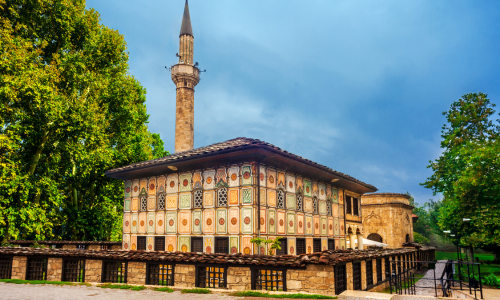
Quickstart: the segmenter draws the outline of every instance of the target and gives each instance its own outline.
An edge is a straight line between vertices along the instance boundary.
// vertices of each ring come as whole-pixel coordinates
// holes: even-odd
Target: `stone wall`
[[[323,265],[307,265],[306,270],[289,269],[286,274],[287,284],[287,291],[292,292],[307,292],[328,295],[335,294],[334,271],[333,266]]]
[[[235,290],[251,290],[251,269],[247,267],[228,267],[227,274],[227,288]]]
[[[76,249],[76,245],[74,244],[64,244],[62,247],[62,249]]]
[[[85,265],[85,282],[95,282],[100,283],[101,281],[102,265],[102,261],[100,260],[86,260]]]
[[[175,287],[188,288],[196,287],[195,286],[195,273],[196,273],[194,265],[183,265],[179,264],[175,266],[174,279],[174,283]]]
[[[47,276],[46,280],[51,281],[61,281],[62,279],[62,258],[50,258],[48,259],[47,270]]]
[[[146,282],[146,263],[144,262],[128,262],[127,275],[127,283],[132,284],[145,284]]]
[[[352,262],[350,262],[346,264],[346,284],[347,290],[352,290],[354,289],[353,278],[353,266]]]
[[[27,257],[25,256],[14,256],[13,259],[12,264],[12,268],[11,279],[16,279],[25,280],[26,276],[27,261]]]
[[[92,245],[88,245],[87,249],[90,250],[99,250],[101,249],[101,245],[97,245],[91,244]]]

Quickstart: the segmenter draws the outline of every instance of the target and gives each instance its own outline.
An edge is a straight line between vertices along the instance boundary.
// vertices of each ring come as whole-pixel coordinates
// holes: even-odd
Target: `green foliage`
[[[88,285],[90,284],[80,283],[67,282],[57,281],[37,280],[30,280],[10,279],[0,279],[0,282],[10,283],[17,284],[43,284],[62,285]]]
[[[417,232],[414,232],[414,241],[421,244],[426,245],[430,243],[429,239],[423,236]]]
[[[181,293],[188,293],[205,294],[211,294],[212,292],[208,289],[199,288],[196,288],[192,289],[183,289],[182,288]]]
[[[135,78],[129,74],[127,46],[121,34],[100,24],[99,14],[92,9],[87,9],[84,0],[67,1],[43,0],[36,1],[16,0],[0,0],[0,151],[0,240],[16,239],[121,240],[123,182],[107,178],[104,174],[105,170],[166,155],[160,135],[150,133],[147,127],[148,117],[145,105],[145,90]]]
[[[469,245],[493,252],[498,256],[500,252],[500,185],[497,180],[500,176],[500,133],[499,119],[493,124],[494,106],[484,93],[473,93],[464,95],[452,104],[449,111],[443,113],[446,117],[448,124],[443,125],[441,147],[443,151],[440,157],[429,165],[434,172],[423,185],[444,196],[443,204],[439,211],[439,225],[442,230],[452,230],[459,238],[462,245]],[[470,218],[472,222],[462,223],[462,218]]]
[[[43,244],[39,244],[35,242],[35,243],[29,246],[32,248],[48,248],[48,246]]]
[[[234,296],[243,297],[254,297],[271,298],[275,298],[298,299],[337,299],[337,297],[333,296],[329,296],[314,294],[303,294],[299,293],[289,294],[270,294],[265,292],[251,291],[240,291],[242,292],[237,292],[233,293]]]
[[[154,292],[155,291],[165,292],[170,293],[175,291],[171,288],[167,287],[163,287],[161,288],[154,288]]]
[[[269,255],[273,255],[273,253],[276,249],[281,250],[280,241],[278,240],[282,238],[281,237],[277,237],[274,239],[265,239],[258,237],[250,239],[250,242],[258,246],[262,245],[260,244],[264,244],[268,245],[271,244],[268,249],[268,253]]]
[[[102,288],[119,289],[124,289],[129,290],[140,291],[146,289],[146,287],[144,286],[137,286],[121,284],[105,284],[98,286]]]

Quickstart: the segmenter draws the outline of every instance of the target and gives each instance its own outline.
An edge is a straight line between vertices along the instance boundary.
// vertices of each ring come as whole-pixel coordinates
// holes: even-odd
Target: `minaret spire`
[[[189,11],[188,0],[186,0],[185,5],[184,11],[181,28],[180,32],[180,36],[184,34],[190,35],[193,36],[192,28],[191,23]]]

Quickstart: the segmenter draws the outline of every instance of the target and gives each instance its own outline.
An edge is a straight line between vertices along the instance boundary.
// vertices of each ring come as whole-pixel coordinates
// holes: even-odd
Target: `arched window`
[[[302,195],[298,194],[297,193],[296,200],[296,210],[302,212],[303,210],[303,199]]]
[[[227,188],[223,187],[222,187],[217,190],[217,206],[222,207],[228,206],[227,205],[228,201],[227,200]]]
[[[406,234],[406,242],[410,242],[410,238],[409,234]]]
[[[159,191],[158,189],[157,202],[157,210],[165,210],[165,192],[163,186],[160,186]]]
[[[317,197],[314,197],[313,200],[313,213],[318,214],[318,201]]]
[[[144,189],[143,190],[140,195],[140,211],[147,211],[147,195]]]
[[[281,208],[284,209],[285,207],[285,192],[281,189],[279,189],[277,194],[277,208]]]
[[[332,203],[331,201],[327,201],[327,214],[328,216],[332,216]]]
[[[202,208],[203,202],[203,191],[201,190],[195,190],[193,193],[193,204],[194,208]]]
[[[383,238],[378,234],[376,233],[372,233],[368,235],[367,239],[378,242],[382,243],[383,242]]]

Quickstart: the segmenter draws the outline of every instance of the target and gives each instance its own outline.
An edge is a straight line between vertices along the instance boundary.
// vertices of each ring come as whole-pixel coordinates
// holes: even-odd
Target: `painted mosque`
[[[281,237],[281,248],[275,254],[288,254],[293,255],[317,252],[329,249],[338,249],[376,247],[401,248],[403,243],[413,241],[413,221],[412,208],[407,195],[394,193],[375,193],[377,188],[353,177],[294,154],[258,139],[238,138],[194,149],[194,90],[199,81],[200,71],[193,60],[194,40],[188,5],[186,1],[179,38],[179,61],[171,69],[171,77],[176,87],[175,153],[166,157],[125,166],[107,171],[106,176],[124,181],[124,201],[122,249],[129,250],[261,254],[267,253],[265,246],[258,247],[249,241],[255,237],[270,239]]]

